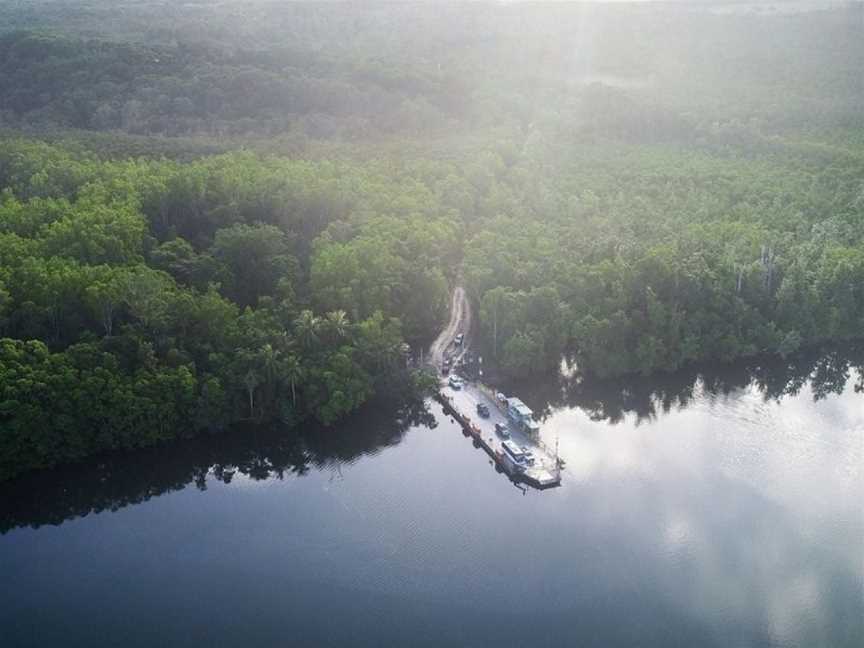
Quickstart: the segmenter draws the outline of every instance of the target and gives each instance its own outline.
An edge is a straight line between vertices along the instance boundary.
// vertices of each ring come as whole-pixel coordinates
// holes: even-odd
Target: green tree
[[[310,310],[303,310],[294,321],[294,332],[301,346],[308,351],[314,348],[319,342],[319,333],[321,326],[321,320]]]
[[[217,232],[212,249],[213,256],[223,264],[227,270],[226,283],[226,293],[236,302],[243,306],[256,304],[261,296],[274,294],[282,278],[297,276],[297,263],[295,258],[289,254],[290,240],[286,234],[275,226],[259,224],[254,226],[237,224]]]

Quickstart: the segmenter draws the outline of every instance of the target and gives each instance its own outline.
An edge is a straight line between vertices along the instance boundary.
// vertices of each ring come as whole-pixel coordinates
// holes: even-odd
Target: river
[[[588,383],[565,377],[513,388],[543,417],[543,434],[567,462],[561,487],[541,492],[513,486],[437,407],[394,413],[367,411],[337,429],[296,435],[279,431],[240,431],[125,455],[112,455],[3,484],[0,512],[0,625],[3,646],[199,646],[274,645],[445,646],[864,646],[864,395],[859,394],[861,363],[830,353],[789,363],[755,364],[612,383]]]

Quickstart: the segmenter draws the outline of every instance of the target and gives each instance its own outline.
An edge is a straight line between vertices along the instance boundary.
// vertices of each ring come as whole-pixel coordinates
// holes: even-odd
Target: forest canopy
[[[29,140],[6,140],[0,156],[0,177],[5,188],[0,201],[0,322],[4,336],[0,353],[0,415],[3,421],[2,474],[83,456],[99,449],[140,446],[201,430],[218,430],[235,421],[278,419],[290,424],[311,418],[330,425],[378,393],[402,393],[421,377],[406,375],[405,340],[428,339],[445,314],[448,286],[442,270],[456,253],[452,217],[423,190],[419,199],[375,168],[347,163],[295,161],[238,153],[184,163],[144,159],[102,161]],[[377,261],[347,283],[327,266],[371,248]]]
[[[721,11],[711,4],[690,8],[573,5],[423,4],[356,6],[340,4],[209,3],[190,5],[92,1],[0,4],[0,296],[0,478],[108,449],[141,446],[249,420],[332,424],[380,394],[404,396],[425,379],[407,369],[406,343],[422,349],[445,319],[449,292],[459,281],[466,287],[476,315],[475,344],[500,377],[517,378],[555,371],[566,358],[580,375],[611,377],[770,354],[786,356],[806,347],[860,338],[864,323],[864,12],[858,3],[801,13]]]

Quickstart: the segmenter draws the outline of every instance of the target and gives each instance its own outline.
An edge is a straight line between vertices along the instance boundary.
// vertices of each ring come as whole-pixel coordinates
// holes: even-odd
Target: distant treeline
[[[585,130],[632,139],[697,139],[718,132],[760,131],[768,133],[862,127],[864,44],[861,35],[864,13],[860,2],[802,14],[719,15],[707,7],[652,6],[649,10],[627,6],[576,4],[414,3],[347,5],[343,3],[114,3],[107,0],[81,0],[70,2],[14,3],[0,6],[0,125],[19,127],[67,127],[143,134],[211,136],[250,135],[355,141],[397,137],[434,137],[532,129]]]
[[[251,134],[272,135],[295,132],[311,138],[374,137],[396,133],[427,134],[439,132],[464,116],[466,93],[456,79],[434,72],[422,72],[369,62],[361,67],[349,61],[334,61],[315,53],[276,50],[224,52],[213,47],[188,45],[163,46],[78,39],[61,35],[14,31],[0,38],[0,125],[52,127],[121,131],[136,134],[231,136]]]

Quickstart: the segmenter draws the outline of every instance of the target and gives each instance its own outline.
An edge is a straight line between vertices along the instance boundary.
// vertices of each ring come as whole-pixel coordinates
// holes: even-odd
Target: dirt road
[[[470,305],[464,290],[461,286],[457,286],[453,291],[451,299],[450,319],[447,325],[431,346],[429,357],[431,363],[438,368],[440,368],[447,350],[459,333],[464,333],[467,337],[471,324],[471,314]],[[460,350],[459,356],[467,347],[467,339],[466,343]]]

